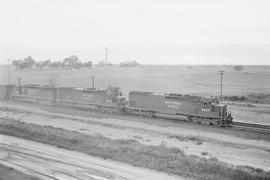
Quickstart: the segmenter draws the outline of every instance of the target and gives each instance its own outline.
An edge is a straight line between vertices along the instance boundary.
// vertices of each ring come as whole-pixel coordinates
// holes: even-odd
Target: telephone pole
[[[108,47],[106,47],[105,50],[105,65],[107,65],[108,52]]]
[[[8,59],[8,84],[10,84],[10,59]]]
[[[94,82],[94,76],[92,76],[92,89],[96,88],[95,87]]]
[[[18,82],[19,92],[20,96],[22,94],[22,90],[21,81],[22,80],[19,76],[18,78]]]
[[[220,88],[221,86],[220,93],[220,101],[222,101],[223,100],[222,93],[223,88],[222,90],[223,86],[223,79],[224,71],[219,71],[219,75],[221,76],[221,81]]]
[[[21,79],[22,78],[18,77],[18,84],[20,87],[21,83]]]

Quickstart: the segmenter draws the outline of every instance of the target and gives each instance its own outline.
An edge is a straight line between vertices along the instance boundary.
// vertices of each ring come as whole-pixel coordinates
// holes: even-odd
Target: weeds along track
[[[250,131],[260,132],[265,133],[269,133],[270,135],[270,126],[268,125],[257,124],[249,123],[237,122],[233,122],[232,125],[233,128],[238,129]]]

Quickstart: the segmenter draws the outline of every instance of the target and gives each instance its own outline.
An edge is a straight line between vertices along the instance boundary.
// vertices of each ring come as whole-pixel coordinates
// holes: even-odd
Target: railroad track
[[[266,133],[270,133],[270,126],[268,125],[257,124],[249,123],[237,122],[233,122],[232,125],[233,128],[238,129],[250,131],[261,132]]]

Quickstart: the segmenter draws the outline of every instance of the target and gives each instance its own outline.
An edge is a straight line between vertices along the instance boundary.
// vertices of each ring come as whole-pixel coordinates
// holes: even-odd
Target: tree
[[[87,68],[91,68],[92,66],[92,61],[88,61],[84,63],[83,62],[83,67]]]
[[[42,69],[43,68],[42,65],[43,62],[41,61],[37,62],[36,61],[35,67],[36,65],[36,68]]]
[[[64,59],[63,61],[63,65],[65,69],[74,69],[72,68],[78,69],[82,67],[82,64],[78,57],[75,55],[73,55],[69,57]]]
[[[24,60],[25,65],[26,63],[26,68],[28,69],[32,69],[32,67],[35,63],[35,62],[31,56],[26,57]]]
[[[12,63],[13,66],[15,66],[16,70],[19,69],[21,69],[21,65],[23,61],[21,60],[13,60]]]
[[[36,62],[35,64],[36,68],[42,69],[47,66],[50,66],[51,62],[51,61],[49,58],[48,60]]]
[[[12,62],[12,66],[13,64],[16,68],[17,69],[31,69],[32,67],[35,63],[35,62],[31,56],[29,56],[23,60],[13,60]]]
[[[42,66],[41,64],[42,68],[43,68],[47,66],[50,66],[51,62],[51,60],[49,59],[44,61],[43,60]]]
[[[61,61],[58,61],[50,63],[50,67],[53,68],[57,69],[61,67],[63,68],[63,63]]]
[[[244,69],[245,68],[241,65],[238,65],[234,67],[234,70],[237,71],[243,71]]]

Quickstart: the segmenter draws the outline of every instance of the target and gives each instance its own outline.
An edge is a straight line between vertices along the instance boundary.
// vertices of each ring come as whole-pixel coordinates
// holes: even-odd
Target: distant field
[[[121,87],[121,88],[125,94],[132,90],[151,91],[158,93],[164,93],[168,92],[188,94],[195,94],[207,96],[214,96],[219,95],[220,89],[220,77],[217,73],[221,70],[225,70],[224,79],[224,87],[223,91],[225,95],[245,95],[251,93],[270,93],[270,66],[245,66],[243,71],[239,72],[234,71],[233,66],[142,66],[130,68],[126,68],[115,66],[110,67],[94,67],[89,70],[85,69],[79,70],[59,70],[49,69],[39,70],[35,69],[31,70],[16,70],[12,68],[11,73],[11,83],[18,83],[18,77],[23,78],[23,83],[42,84],[51,84],[64,86],[89,87],[91,86],[90,76],[95,76],[95,86],[98,88],[104,88],[108,85]],[[0,66],[0,83],[7,83],[8,75],[8,69],[4,66]]]

